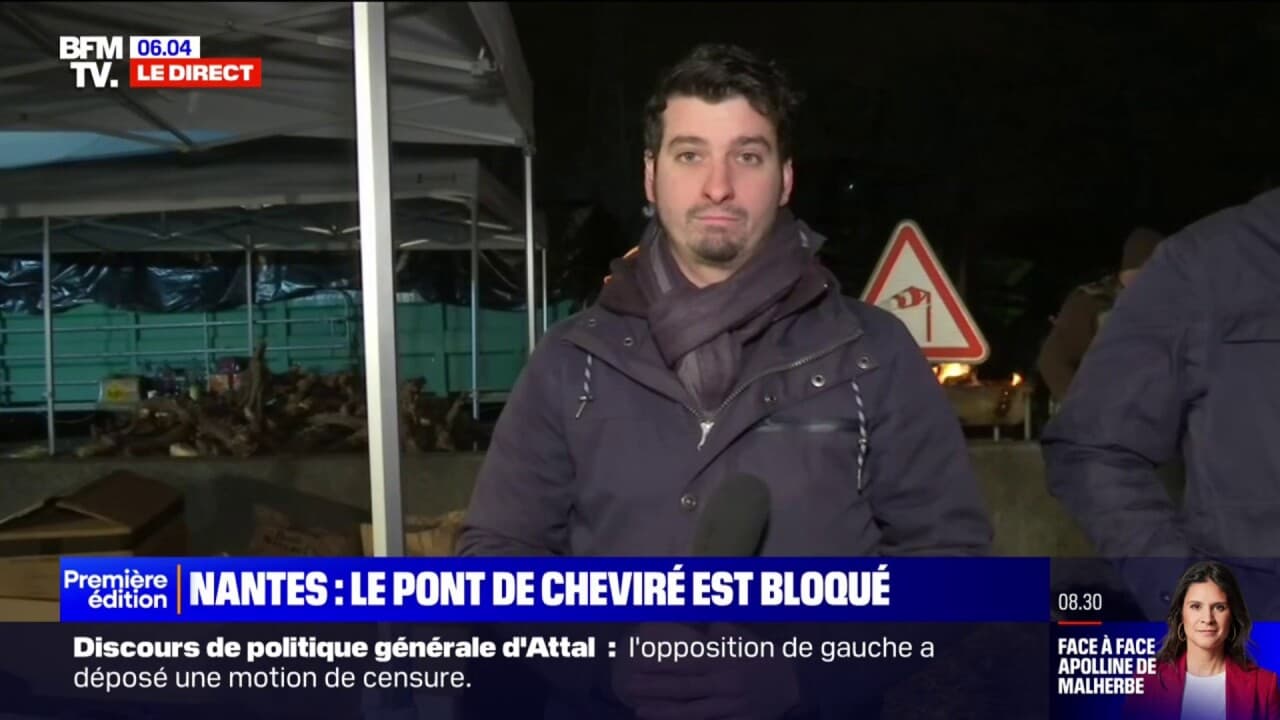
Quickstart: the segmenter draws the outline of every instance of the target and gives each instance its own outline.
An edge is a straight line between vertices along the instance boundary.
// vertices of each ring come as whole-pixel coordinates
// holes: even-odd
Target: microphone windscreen
[[[706,502],[695,531],[692,550],[692,556],[727,557],[749,557],[757,554],[768,524],[771,500],[767,485],[760,478],[746,474],[735,474],[725,479],[712,493]]]

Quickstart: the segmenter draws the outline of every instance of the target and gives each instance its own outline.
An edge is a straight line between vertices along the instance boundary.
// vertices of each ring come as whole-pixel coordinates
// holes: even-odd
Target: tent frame
[[[246,339],[245,353],[252,353],[256,340],[254,321],[255,305],[255,252],[294,249],[355,249],[361,236],[338,231],[347,238],[325,239],[319,236],[300,246],[287,243],[262,243],[256,241],[251,227],[257,219],[249,215],[199,224],[192,230],[154,231],[141,222],[131,223],[123,216],[107,215],[42,216],[38,231],[41,235],[39,250],[43,259],[42,292],[46,341],[45,356],[45,410],[49,417],[47,432],[48,453],[55,454],[56,433],[52,419],[60,406],[55,397],[54,370],[57,359],[51,348],[55,331],[51,303],[52,255],[70,250],[56,242],[55,231],[64,232],[85,226],[146,239],[156,243],[135,248],[141,251],[243,251],[246,271]],[[432,200],[464,207],[468,217],[465,222],[468,240],[465,246],[443,246],[434,238],[398,238],[394,249],[400,252],[454,252],[466,249],[471,254],[470,291],[470,358],[472,407],[473,417],[478,419],[480,403],[484,396],[479,387],[479,338],[478,329],[479,285],[478,263],[481,251],[512,251],[523,245],[527,253],[528,243],[517,240],[508,226],[500,221],[482,219],[480,209],[485,203],[487,184],[491,193],[499,188],[481,174],[479,164],[473,164],[478,172],[468,178],[473,190],[459,195],[433,192]],[[194,242],[193,238],[203,233],[244,223],[252,225],[242,240],[225,239],[218,243]],[[534,247],[541,255],[541,326],[545,332],[549,317],[546,270],[546,246],[537,240]],[[0,234],[0,254],[16,254],[12,242],[25,240],[29,230]],[[172,216],[154,209],[154,205],[145,209],[160,213],[162,229]],[[84,240],[85,250],[106,249]],[[217,217],[222,209],[206,209],[199,211]],[[245,195],[244,199],[257,206],[256,199]],[[29,243],[22,243],[22,249],[33,249]],[[532,323],[536,313],[526,313]],[[280,347],[275,350],[299,349],[291,347]],[[0,412],[12,412],[16,409],[4,408]],[[453,222],[442,218],[441,224]]]
[[[69,104],[18,95],[5,98],[17,111],[4,126],[48,130],[81,130],[187,151],[280,135],[356,138],[357,148],[362,271],[367,285],[363,294],[368,397],[371,401],[369,444],[374,555],[403,555],[403,527],[397,415],[394,411],[395,347],[390,151],[391,127],[405,142],[483,144],[520,148],[524,152],[526,292],[530,354],[536,346],[532,161],[534,155],[532,90],[506,3],[466,3],[466,11],[481,35],[480,55],[462,63],[402,46],[391,52],[385,3],[354,2],[349,5],[353,27],[350,44],[330,33],[299,30],[299,19],[346,12],[347,3],[284,4],[188,4],[176,13],[167,5],[77,3],[73,9],[84,16],[63,15],[72,5],[46,4],[0,11],[0,24],[31,40],[41,51],[0,72],[0,78],[21,78],[38,95],[58,86],[39,75],[52,72],[67,80],[65,64],[53,60],[52,37],[73,33],[90,17],[89,27],[109,35],[108,27],[146,27],[155,35],[188,33],[197,25],[210,34],[260,41],[265,59],[281,42],[300,57],[340,57],[349,49],[354,62],[354,123],[341,77],[315,75],[316,91],[332,93],[333,104],[307,103],[306,86],[208,95],[199,117],[222,135],[202,144],[193,139],[191,105],[112,91],[105,96],[78,96]],[[53,344],[50,219],[66,213],[43,211],[27,216],[43,218],[46,391],[50,452],[54,450]],[[497,81],[508,116],[475,115],[483,130],[438,122],[466,101],[466,93],[486,76]],[[473,388],[476,381],[475,338],[478,253],[475,209],[471,223],[473,342]],[[240,113],[238,103],[277,103],[289,106],[299,119],[280,124],[277,113]],[[428,96],[426,79],[445,77],[464,80],[450,94]],[[444,4],[396,4],[394,13],[424,8],[453,12]],[[404,91],[398,107],[389,102],[391,84]],[[269,60],[289,69],[291,58],[282,55]],[[488,106],[482,103],[466,106],[482,113]],[[235,13],[279,13],[272,16]],[[244,247],[249,258],[255,248]]]

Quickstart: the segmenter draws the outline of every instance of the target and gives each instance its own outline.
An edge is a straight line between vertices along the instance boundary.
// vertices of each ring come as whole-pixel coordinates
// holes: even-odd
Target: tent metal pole
[[[397,359],[395,313],[395,275],[393,242],[386,11],[383,3],[357,2],[353,4],[353,40],[358,178],[363,317],[371,495],[373,554],[380,557],[404,555],[404,540],[397,395]]]
[[[206,310],[203,314],[202,331],[204,347],[205,373],[205,384],[207,388],[208,379],[214,374],[213,359],[213,349],[210,335],[211,323],[210,313]]]
[[[532,168],[533,148],[527,145],[524,149],[525,201],[526,257],[526,299],[528,330],[528,352],[531,356],[537,344],[536,319],[535,256],[534,245],[533,178]]]
[[[541,289],[542,301],[542,332],[545,336],[549,326],[549,310],[547,280],[547,249],[544,245],[541,249],[541,265],[542,285]]]
[[[252,241],[251,237],[247,239],[245,252],[246,332],[247,350],[251,357],[256,351],[254,323],[254,313],[255,289]]]
[[[479,266],[478,211],[479,207],[478,188],[473,192],[470,209],[471,213],[469,226],[471,246],[470,255],[470,304],[471,308],[470,329],[470,357],[471,395],[473,419],[479,419],[479,373],[478,350],[479,288]]]
[[[46,415],[47,429],[48,455],[55,456],[56,437],[55,422],[55,400],[53,312],[52,308],[53,302],[51,286],[51,244],[49,219],[47,215],[43,219],[43,251],[42,266],[44,342]]]

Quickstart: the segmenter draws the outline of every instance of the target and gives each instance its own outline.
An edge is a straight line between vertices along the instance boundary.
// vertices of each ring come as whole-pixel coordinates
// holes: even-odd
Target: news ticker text
[[[588,665],[597,661],[618,662],[639,661],[671,666],[687,664],[704,671],[710,664],[780,660],[859,666],[915,662],[913,672],[931,667],[936,660],[954,659],[963,641],[940,630],[938,640],[918,628],[903,628],[901,638],[887,625],[882,635],[852,639],[794,635],[763,638],[750,628],[719,624],[705,631],[660,624],[638,624],[622,632],[599,635],[509,634],[500,639],[455,631],[427,637],[400,636],[374,641],[325,638],[302,633],[244,640],[217,636],[205,639],[130,640],[83,633],[73,638],[74,687],[102,692],[178,689],[459,689],[472,687],[471,672],[481,663],[497,659]],[[1156,628],[1124,629],[1111,633],[1095,630],[1052,638],[1054,693],[1059,696],[1119,696],[1141,694],[1155,671]]]

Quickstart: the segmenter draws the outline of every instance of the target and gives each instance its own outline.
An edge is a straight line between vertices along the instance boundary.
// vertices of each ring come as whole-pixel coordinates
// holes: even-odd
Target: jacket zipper
[[[685,408],[698,419],[701,432],[701,436],[696,449],[701,450],[715,425],[717,416],[726,409],[728,405],[751,385],[764,377],[779,372],[783,372],[795,369],[822,357],[859,338],[863,334],[859,332],[843,339],[821,350],[802,357],[787,364],[770,368],[759,373],[737,386],[715,411],[708,416],[702,415],[687,404],[683,404]]]

